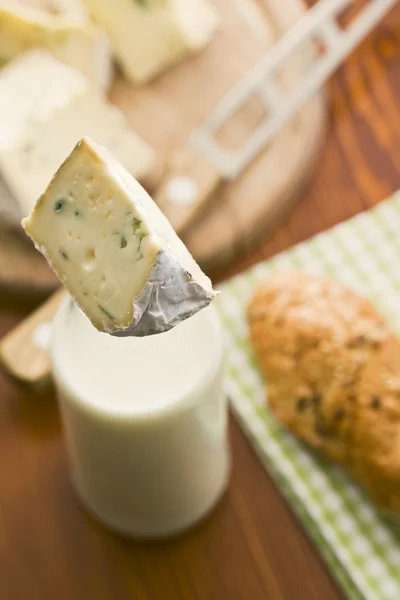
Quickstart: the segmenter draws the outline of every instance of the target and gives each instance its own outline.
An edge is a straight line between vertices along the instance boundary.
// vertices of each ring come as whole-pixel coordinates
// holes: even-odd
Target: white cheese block
[[[126,76],[135,83],[144,83],[193,51],[201,49],[209,42],[217,23],[217,14],[209,0],[112,0],[85,0],[94,20],[98,22],[108,33],[114,51],[120,62]]]
[[[44,51],[31,51],[15,59],[0,71],[0,148],[7,148],[17,139],[25,135],[28,128],[35,123],[45,120],[58,109],[67,106],[75,96],[84,94],[90,87],[88,80],[76,70],[64,65]]]
[[[85,77],[78,72],[61,63],[48,54],[40,51],[32,51],[12,62],[0,72],[0,175],[19,204],[22,214],[26,216],[60,164],[71,151],[79,139],[86,135],[92,136],[101,143],[109,147],[127,169],[143,182],[155,167],[155,154],[149,146],[133,133],[121,111],[107,102],[101,95],[94,91]]]
[[[8,62],[20,54],[30,49],[41,48],[53,54],[56,58],[81,71],[91,82],[95,86],[105,90],[109,85],[112,75],[112,58],[108,39],[102,29],[91,23],[86,7],[78,0],[0,0],[0,62]]]
[[[168,330],[208,305],[215,295],[210,281],[201,270],[166,218],[144,189],[114,158],[109,152],[89,139],[84,137],[58,170],[46,191],[39,199],[31,215],[22,222],[24,228],[77,303],[98,330],[118,335],[145,336]]]

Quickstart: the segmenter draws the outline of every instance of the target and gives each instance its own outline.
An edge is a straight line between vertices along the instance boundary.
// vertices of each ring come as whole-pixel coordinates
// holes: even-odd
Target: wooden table
[[[288,509],[235,422],[230,420],[234,467],[229,492],[213,516],[195,530],[179,539],[161,544],[141,544],[123,540],[111,534],[85,514],[79,505],[69,483],[65,454],[53,389],[33,396],[19,389],[0,372],[0,599],[5,600],[211,600],[336,600],[342,597],[314,549]],[[364,44],[335,78],[330,87],[332,98],[332,121],[326,146],[314,178],[295,209],[273,232],[269,232],[260,246],[239,261],[227,272],[216,274],[221,279],[374,205],[400,186],[400,8],[399,4],[373,37]],[[0,336],[22,318],[26,306],[2,293],[0,303]]]

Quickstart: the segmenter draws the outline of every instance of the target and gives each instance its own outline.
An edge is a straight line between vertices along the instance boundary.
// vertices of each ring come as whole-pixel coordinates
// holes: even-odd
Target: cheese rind
[[[142,84],[148,81],[185,56],[204,47],[210,40],[218,22],[217,13],[209,0],[112,0],[85,0],[94,20],[102,26],[108,34],[114,51],[120,62],[125,75],[135,83]]]
[[[76,147],[60,168],[28,218],[23,221],[23,227],[47,260],[77,303],[98,330],[122,336],[140,336],[156,334],[168,330],[208,305],[215,296],[210,280],[206,277],[176,234],[168,221],[142,187],[113,157],[109,152],[85,137]]]
[[[42,51],[33,51],[16,59],[0,72],[0,174],[20,206],[22,214],[26,216],[60,164],[72,150],[78,140],[88,134],[111,149],[125,167],[139,179],[144,180],[154,169],[156,158],[152,149],[131,130],[122,112],[97,93],[83,75]]]
[[[108,39],[103,31],[91,23],[87,10],[83,4],[77,0],[49,3],[44,2],[28,3],[23,0],[0,0],[0,62],[8,62],[20,54],[32,49],[43,48],[61,61],[79,70],[91,81],[92,85],[105,89],[110,85],[112,74],[112,57]]]

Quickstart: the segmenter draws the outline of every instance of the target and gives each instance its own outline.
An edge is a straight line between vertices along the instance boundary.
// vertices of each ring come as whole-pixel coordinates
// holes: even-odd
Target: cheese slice
[[[63,62],[81,71],[91,82],[95,86],[105,90],[109,85],[112,77],[112,57],[108,39],[103,31],[91,22],[86,8],[80,0],[0,0],[0,62],[8,62],[20,54],[30,49],[39,48],[45,49]]]
[[[71,151],[79,139],[86,135],[92,136],[111,150],[129,171],[142,181],[154,170],[156,159],[153,150],[129,129],[128,123],[120,110],[109,103],[93,89],[86,78],[80,73],[61,63],[48,54],[41,51],[32,51],[12,62],[0,72],[0,175],[19,204],[22,214],[26,216],[60,164]]]
[[[77,303],[98,330],[119,335],[145,336],[168,330],[209,304],[215,295],[210,281],[201,270],[166,218],[144,189],[114,158],[109,152],[89,139],[84,137],[77,145],[71,154],[59,169],[45,192],[39,199],[31,215],[23,221],[23,227]]]
[[[202,48],[209,42],[217,24],[217,14],[209,0],[112,0],[85,0],[94,20],[102,26],[108,34],[115,52],[127,77],[139,84],[146,82],[186,55]]]

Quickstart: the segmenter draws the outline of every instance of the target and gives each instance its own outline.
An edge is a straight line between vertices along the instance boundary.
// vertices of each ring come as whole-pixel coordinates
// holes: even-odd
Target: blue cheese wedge
[[[87,9],[81,0],[0,0],[0,63],[8,62],[26,50],[39,48],[44,49],[63,62],[79,70],[91,81],[92,85],[105,89],[109,86],[112,75],[112,56],[109,42],[104,32],[90,21]]]
[[[108,151],[85,137],[77,145],[71,154],[59,169],[45,192],[39,199],[30,216],[22,221],[24,228],[76,302],[98,330],[122,336],[144,336],[160,333],[168,330],[208,305],[216,295],[209,280],[197,264],[166,218],[147,193]]]
[[[146,181],[155,168],[156,160],[154,151],[130,129],[127,121],[120,110],[106,101],[90,84],[82,74],[55,59],[44,51],[32,51],[12,61],[0,71],[0,176],[19,205],[23,216],[27,216],[59,165],[83,136],[89,135],[110,149],[130,172],[141,181]]]
[[[192,52],[202,48],[210,41],[218,20],[216,12],[209,0],[112,0],[85,0],[94,20],[102,26],[108,34],[115,53],[120,62],[125,75],[136,84],[141,84],[149,80]]]

